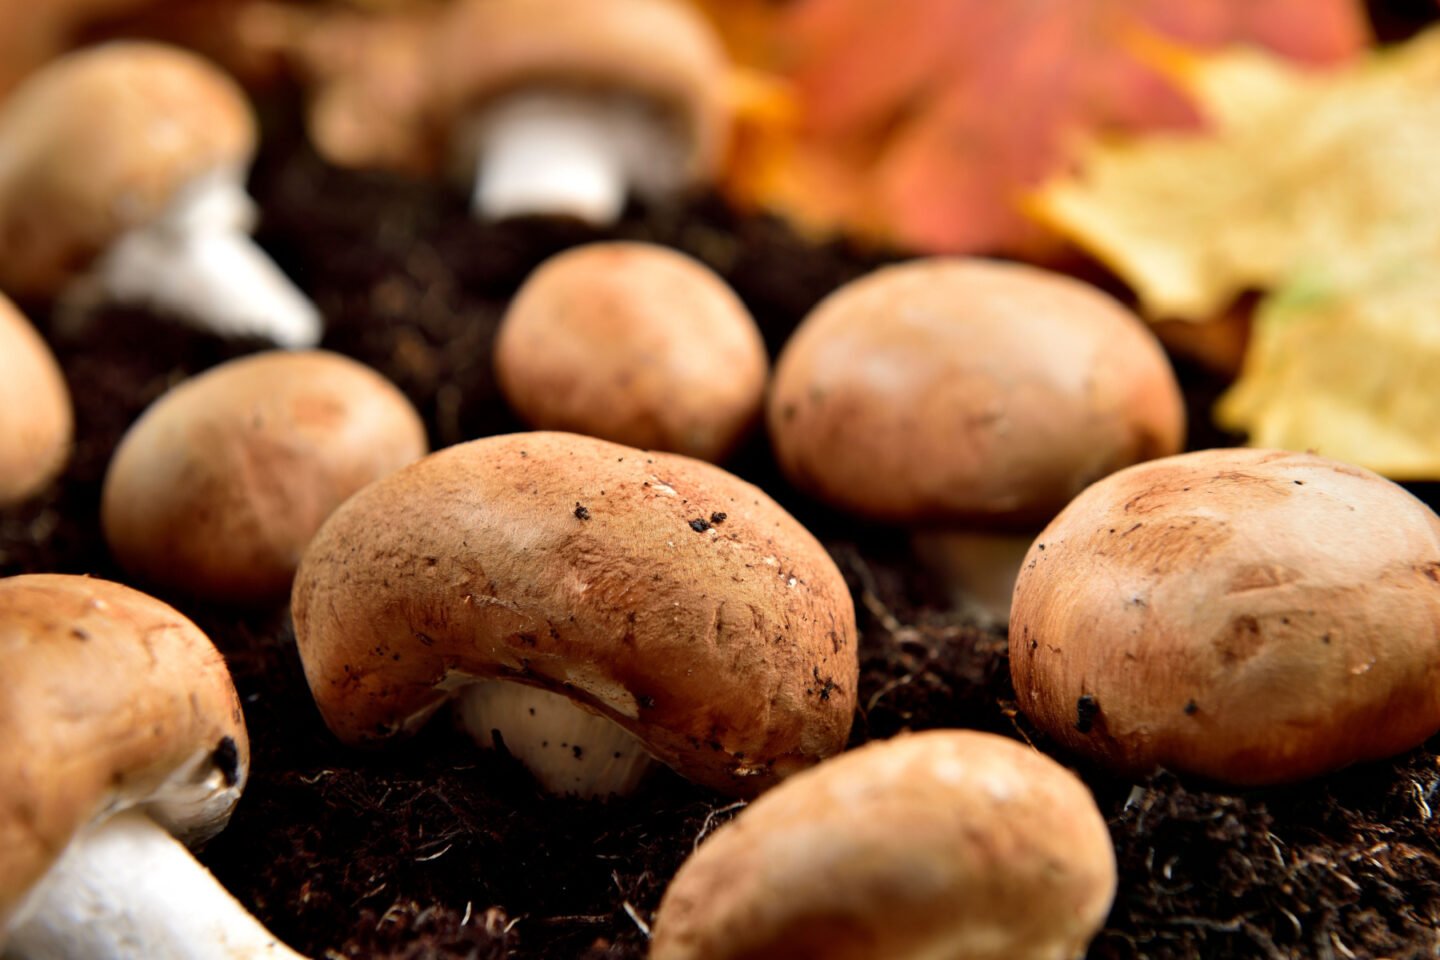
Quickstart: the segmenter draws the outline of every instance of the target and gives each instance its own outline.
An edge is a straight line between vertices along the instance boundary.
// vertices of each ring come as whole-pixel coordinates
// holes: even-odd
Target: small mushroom
[[[870,518],[922,529],[916,550],[957,581],[962,601],[983,616],[1004,621],[1018,564],[1038,528],[1086,485],[1130,463],[1176,452],[1183,446],[1184,410],[1177,382],[1160,346],[1139,318],[1102,292],[1069,277],[1023,265],[964,258],[930,258],[884,268],[842,287],[818,305],[795,332],[778,359],[766,416],[778,461],[793,483],[836,506]]]
[[[647,197],[663,196],[714,176],[729,118],[723,103],[727,67],[722,45],[705,18],[689,5],[675,0],[460,0],[439,23],[432,58],[440,121],[447,130],[451,158],[474,184],[473,208],[485,220],[532,214],[568,215],[601,225],[617,220],[630,189]]]
[[[1072,774],[1041,753],[999,736],[971,731],[933,731],[866,745],[798,775],[770,791],[709,837],[684,864],[666,891],[655,921],[650,960],[942,960],[1064,960],[1080,956],[1105,919],[1116,890],[1116,865],[1107,826],[1087,788]]]
[[[28,78],[0,107],[0,285],[18,296],[58,298],[71,307],[101,300],[150,306],[222,335],[267,336],[283,346],[313,346],[322,332],[319,313],[247,236],[256,214],[243,184],[256,142],[255,123],[243,92],[217,69],[190,53],[154,43],[126,42],[106,45],[62,56]]]
[[[545,262],[525,283],[510,306],[499,329],[495,349],[496,374],[503,393],[522,418],[537,428],[578,432],[640,448],[666,450],[716,462],[728,454],[759,417],[768,369],[765,343],[747,309],[723,281],[701,263],[675,251],[644,243],[596,243],[568,251]]]
[[[158,399],[125,434],[107,470],[102,497],[102,525],[112,552],[125,569],[151,583],[209,599],[243,604],[277,599],[287,594],[304,548],[328,515],[355,491],[427,453],[423,422],[403,394],[375,371],[345,357],[323,351],[271,352],[236,359],[182,383]]]
[[[1010,626],[1010,663],[1019,705],[1037,726],[1063,745],[1125,775],[1139,778],[1159,767],[1227,784],[1249,786],[1295,781],[1414,747],[1440,729],[1440,518],[1402,488],[1366,470],[1314,455],[1250,449],[1200,451],[1131,467],[1093,485],[1057,516],[1032,547],[1018,580]]]
[[[854,713],[858,667],[853,606],[842,576],[821,545],[762,491],[707,463],[569,434],[533,433],[486,438],[443,450],[364,489],[335,512],[306,551],[294,587],[292,610],[304,671],[326,724],[346,743],[380,742],[416,729],[452,698],[470,734],[483,746],[502,744],[550,790],[594,796],[625,792],[639,782],[636,764],[651,755],[693,781],[732,794],[749,795],[843,748]]]
[[[11,302],[0,293],[0,507],[18,503],[40,492],[61,471],[70,455],[73,436],[72,405],[64,377],[46,343]]]
[[[0,945],[6,957],[84,959],[187,957],[197,960],[299,960],[252,917],[186,850],[223,830],[248,778],[249,746],[239,702],[224,661],[202,632],[173,608],[119,584],[75,576],[29,575],[0,580],[0,801]]]

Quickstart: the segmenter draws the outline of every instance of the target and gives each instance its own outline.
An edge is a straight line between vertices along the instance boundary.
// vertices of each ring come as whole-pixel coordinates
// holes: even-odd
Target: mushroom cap
[[[147,581],[199,596],[236,603],[285,597],[306,545],[334,508],[370,482],[424,456],[428,447],[423,423],[404,395],[380,374],[348,358],[322,351],[272,351],[233,360],[180,384],[158,399],[125,434],[107,470],[102,497],[102,525],[113,554],[125,569]]]
[[[163,213],[180,190],[206,174],[219,170],[241,172],[248,166],[256,144],[256,125],[242,90],[218,69],[191,53],[157,43],[121,42],[90,48],[58,58],[26,79],[0,107],[0,286],[21,296],[52,296],[124,231],[149,223]]]
[[[1030,549],[1016,587],[1010,625],[1010,662],[1019,704],[1036,725],[1066,746],[1136,778],[1159,766],[1232,785],[1259,785],[1293,781],[1410,748],[1440,729],[1440,518],[1402,488],[1366,470],[1313,455],[1251,449],[1202,451],[1131,467],[1092,486],[1056,517]]]
[[[166,604],[119,584],[77,576],[25,575],[0,580],[0,775],[0,932],[34,883],[44,875],[76,832],[93,821],[130,808],[140,808],[186,842],[200,842],[223,829],[248,774],[249,746],[240,704],[222,656],[195,625]]]
[[[660,449],[716,462],[732,450],[759,416],[769,366],[765,345],[753,318],[730,288],[706,266],[682,253],[643,243],[607,242],[575,248],[545,261],[527,280],[511,304],[500,327],[495,348],[496,373],[503,393],[522,418],[537,428],[582,433],[644,449]]]
[[[0,506],[19,502],[42,490],[62,469],[69,456],[73,438],[73,416],[70,396],[63,374],[45,342],[9,300],[0,293]]]
[[[1176,379],[1160,346],[1141,320],[1104,293],[1073,279],[1029,266],[963,258],[930,258],[880,269],[837,290],[807,316],[779,356],[766,414],[776,455],[791,481],[834,505],[875,519],[904,523],[935,521],[982,527],[1039,525],[1093,480],[1137,461],[1176,452],[1183,445],[1184,409]]]
[[[854,711],[858,668],[853,604],[841,574],[821,545],[761,490],[707,463],[569,434],[524,432],[449,447],[370,486],[337,510],[306,551],[295,583],[292,610],[306,676],[326,724],[346,743],[379,741],[417,727],[470,678],[496,676],[560,693],[634,733],[654,756],[693,781],[733,794],[750,794],[843,748]]]
[[[999,736],[971,731],[933,731],[866,745],[796,776],[765,795],[708,838],[678,871],[659,906],[650,953],[651,960],[854,960],[964,957],[968,960],[1065,960],[1079,955],[1103,924],[1116,890],[1116,867],[1108,829],[1087,788],[1073,774],[1039,752]]]
[[[725,99],[727,59],[719,38],[702,13],[678,0],[482,0],[459,0],[439,23],[432,57],[436,101],[443,124],[452,125],[457,118],[504,94],[527,87],[632,94],[657,106],[657,117],[673,123],[689,149],[688,172],[693,180],[706,180],[718,166],[729,119]]]

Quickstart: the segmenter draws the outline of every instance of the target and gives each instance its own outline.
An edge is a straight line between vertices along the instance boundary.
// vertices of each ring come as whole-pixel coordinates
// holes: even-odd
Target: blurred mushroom
[[[1124,466],[1181,449],[1185,415],[1178,385],[1162,350],[1142,321],[1099,290],[1062,275],[1018,264],[936,257],[884,268],[843,287],[818,305],[796,331],[779,358],[766,414],[777,459],[794,484],[847,511],[918,529],[917,551],[956,584],[963,602],[983,617],[1004,621],[1018,564],[1038,528],[1086,485]]]
[[[18,503],[38,493],[62,470],[70,454],[73,436],[72,404],[63,374],[45,342],[9,300],[0,293],[0,507]]]
[[[567,215],[602,225],[617,220],[630,189],[650,198],[676,192],[691,183],[710,179],[719,161],[727,118],[723,102],[726,62],[721,42],[700,12],[678,0],[459,0],[439,22],[432,57],[440,121],[446,129],[452,161],[474,182],[473,206],[485,220],[530,214]]]
[[[235,360],[182,383],[157,400],[125,434],[110,464],[103,489],[102,520],[107,541],[122,567],[149,582],[213,600],[244,603],[278,599],[287,593],[305,546],[334,508],[363,486],[425,455],[428,449],[423,422],[403,394],[374,370],[334,353],[314,351],[265,353]]]
[[[845,583],[822,546],[762,491],[707,463],[568,434],[532,433],[488,438],[446,449],[366,488],[337,510],[305,552],[292,596],[296,638],[311,689],[327,725],[346,743],[380,742],[415,730],[452,698],[470,734],[485,746],[503,743],[549,790],[592,796],[626,792],[640,780],[639,763],[651,755],[691,780],[730,794],[751,794],[843,748],[854,712],[858,668],[853,607]]]
[[[804,772],[769,792],[704,841],[671,881],[656,916],[650,960],[931,960],[1062,960],[1080,956],[1105,919],[1116,890],[1116,866],[1108,829],[1088,790],[1076,777],[1039,752],[997,735],[968,731],[933,731],[866,745]]]
[[[265,336],[285,346],[310,346],[319,340],[322,322],[314,307],[246,235],[256,215],[243,183],[256,141],[255,123],[244,95],[230,79],[194,55],[156,43],[115,43],[66,55],[29,77],[0,108],[0,286],[19,296],[60,297],[70,303],[106,300],[151,306],[220,334]]]
[[[1402,488],[1364,469],[1309,454],[1227,449],[1197,452],[1132,467],[1091,486],[1053,520],[1030,551],[1017,584],[1010,628],[1010,662],[1019,704],[1036,725],[1062,744],[1128,776],[1141,777],[1159,767],[1241,786],[1289,782],[1408,749],[1440,730],[1440,518]]]
[[[759,417],[769,367],[764,341],[746,308],[724,282],[701,263],[675,251],[640,243],[601,243],[570,250],[545,262],[526,282],[509,307],[498,332],[495,350],[496,377],[507,399],[524,420],[538,428],[579,432],[640,448],[671,451],[711,461],[721,461]]]
[[[0,580],[0,712],[5,727],[0,757],[0,941],[7,957],[112,960],[119,958],[191,958],[195,960],[298,959],[251,916],[183,846],[202,843],[224,828],[248,778],[249,748],[241,708],[224,661],[200,630],[169,606],[118,584],[74,576],[32,575]]]

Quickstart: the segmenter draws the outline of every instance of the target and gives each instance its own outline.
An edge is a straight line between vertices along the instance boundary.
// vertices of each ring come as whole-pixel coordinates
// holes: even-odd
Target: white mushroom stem
[[[496,101],[476,117],[460,146],[475,158],[472,210],[486,221],[526,215],[570,216],[597,225],[609,225],[619,218],[630,188],[646,194],[678,189],[685,179],[682,143],[657,114],[634,97],[547,91],[511,94]]]
[[[604,716],[588,711],[566,697],[520,683],[484,679],[464,688],[457,697],[455,711],[462,725],[482,748],[501,746],[524,765],[548,792],[591,798],[632,793],[655,762],[635,736]]]
[[[125,233],[104,252],[83,281],[85,292],[116,302],[141,305],[165,312],[223,336],[261,336],[289,348],[307,348],[319,343],[323,325],[319,312],[248,235],[255,218],[254,202],[246,195],[240,171],[221,171],[200,179],[182,191],[163,217]]]
[[[1034,534],[1019,534],[945,530],[927,531],[914,532],[911,543],[915,555],[948,589],[952,605],[970,615],[983,625],[1005,625],[1008,621],[1014,587],[1024,559],[1034,540]]]
[[[31,960],[293,960],[302,957],[281,943],[242,907],[179,841],[141,812],[129,811],[115,815],[76,837],[25,906],[23,914],[8,934],[3,956]]]

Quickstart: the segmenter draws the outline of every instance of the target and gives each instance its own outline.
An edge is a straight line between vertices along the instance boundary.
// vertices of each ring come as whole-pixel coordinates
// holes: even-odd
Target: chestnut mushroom
[[[722,44],[701,12],[678,0],[459,0],[438,23],[431,57],[439,122],[446,129],[451,159],[474,185],[472,201],[476,215],[491,220],[530,214],[568,215],[600,225],[617,220],[629,190],[651,197],[672,193],[714,176],[728,122],[725,100],[726,62]]]
[[[28,575],[0,580],[0,723],[0,945],[6,957],[77,960],[151,960],[158,957],[197,960],[299,960],[249,914],[187,850],[223,830],[248,778],[249,748],[241,707],[223,659],[196,625],[160,601],[118,584],[76,576]]]
[[[1085,784],[1050,758],[1006,738],[973,731],[931,731],[868,744],[797,775],[760,798],[704,841],[679,870],[664,894],[655,922],[650,960],[949,960],[1064,960],[1080,956],[1105,919],[1117,888],[1116,866],[1108,829]]]
[[[716,462],[732,451],[760,414],[769,362],[762,336],[744,305],[722,280],[701,263],[679,252],[643,243],[609,242],[578,247],[547,260],[527,279],[506,312],[496,337],[495,358],[497,380],[510,405],[533,427],[582,433],[640,448],[675,452]]]
[[[1225,784],[1251,786],[1290,782],[1409,749],[1440,730],[1440,518],[1405,490],[1367,470],[1314,455],[1255,449],[1218,449],[1167,458],[1118,472],[1084,491],[1050,523],[1028,554],[1016,588],[1009,635],[1011,669],[1019,705],[1035,724],[1061,744],[1122,774],[1139,778],[1159,767]]]
[[[486,438],[443,450],[362,490],[332,515],[305,553],[295,584],[292,609],[304,671],[325,722],[343,742],[375,743],[414,731],[452,698],[466,727],[483,747],[500,742],[552,791],[594,796],[626,792],[639,782],[638,764],[651,755],[691,780],[728,794],[749,795],[843,748],[854,712],[858,667],[853,606],[842,576],[821,545],[762,491],[708,463],[569,434],[540,432]]]
[[[126,431],[108,468],[102,494],[102,525],[112,552],[125,570],[151,583],[212,600],[237,603],[263,602],[286,597],[304,548],[327,516],[349,496],[372,481],[424,456],[428,448],[423,422],[403,394],[375,371],[346,357],[322,351],[271,351],[230,361],[176,386],[158,400]]]
[[[69,456],[73,438],[73,415],[70,395],[61,370],[44,340],[9,300],[0,293],[0,507],[18,503],[40,492],[63,468]]]
[[[778,358],[766,415],[777,460],[795,485],[844,510],[917,529],[916,550],[942,573],[955,577],[959,601],[983,617],[1004,621],[1019,560],[1039,528],[1088,483],[1131,463],[1179,451],[1183,443],[1184,409],[1177,381],[1158,342],[1138,317],[1103,293],[1077,280],[1039,268],[970,258],[930,258],[883,268],[834,291],[805,318]]]
[[[122,42],[86,49],[60,57],[26,79],[0,107],[0,285],[18,297],[57,298],[72,308],[97,300],[147,305],[222,335],[265,336],[284,346],[310,346],[319,340],[322,322],[315,308],[247,236],[256,211],[244,188],[245,175],[256,145],[255,122],[242,90],[222,72],[193,54],[156,43]]]

